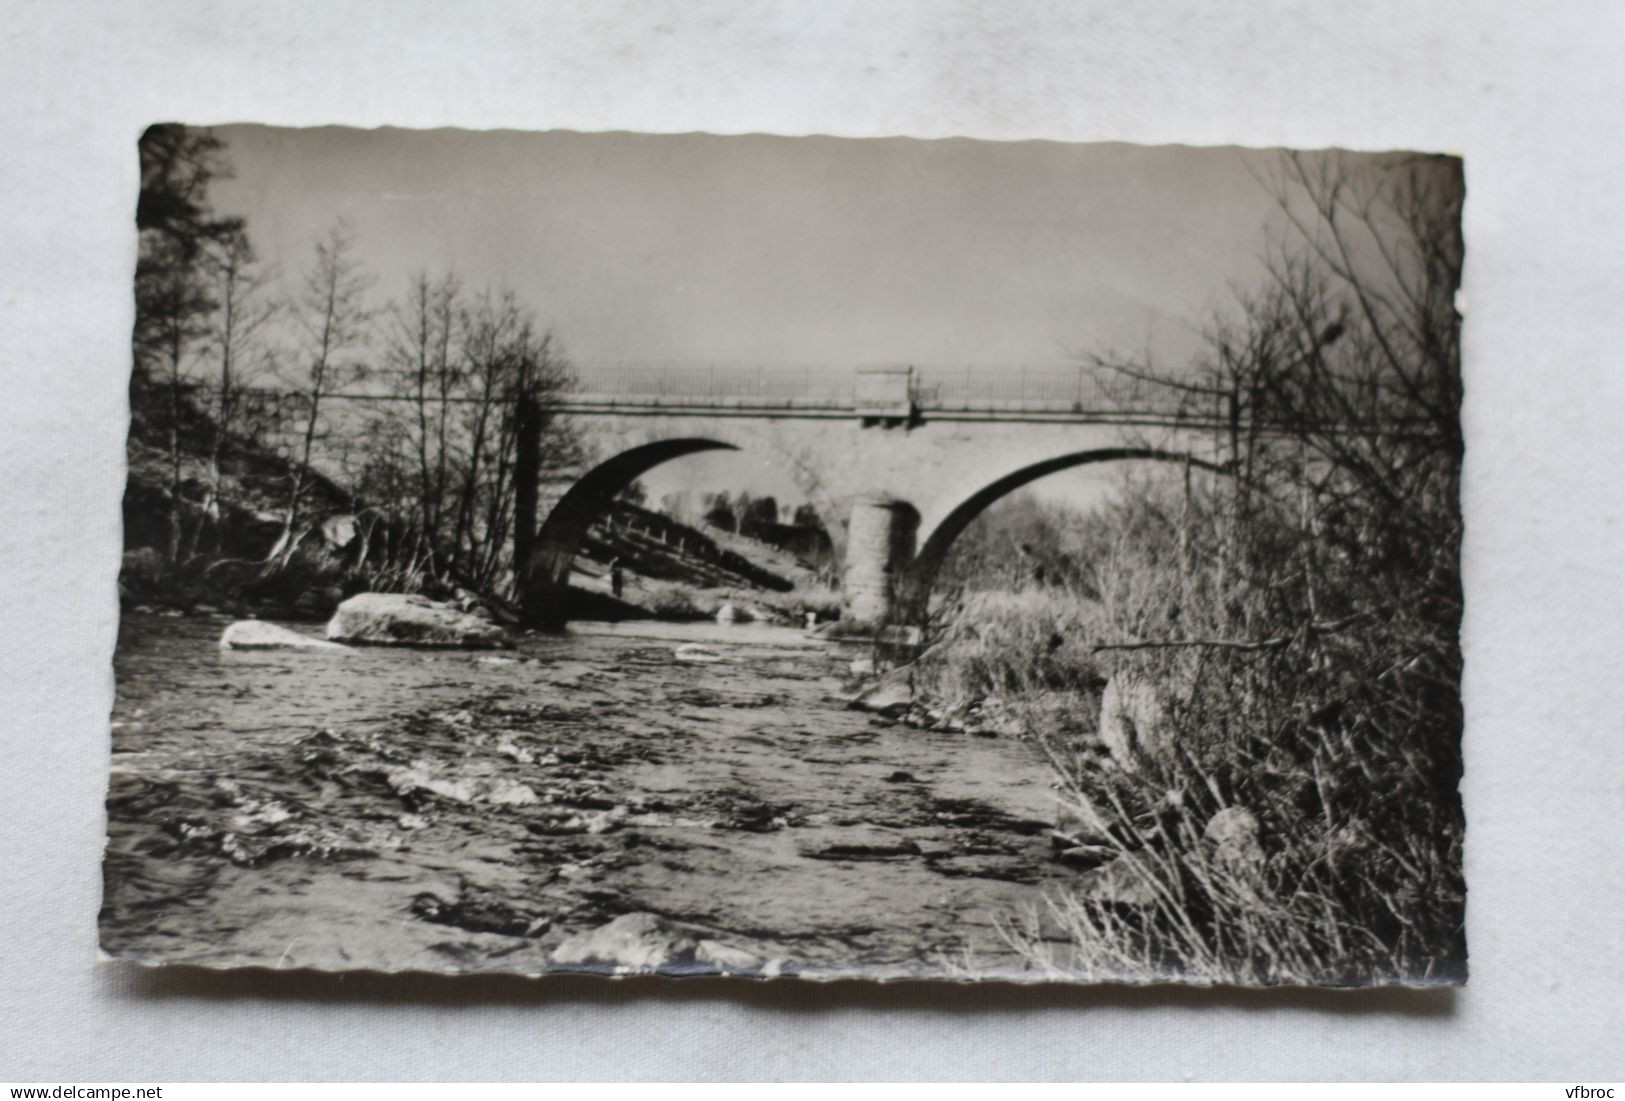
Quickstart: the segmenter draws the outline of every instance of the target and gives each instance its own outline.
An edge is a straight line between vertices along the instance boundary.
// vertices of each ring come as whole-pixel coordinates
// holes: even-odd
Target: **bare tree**
[[[469,584],[489,586],[501,563],[500,554],[511,519],[517,424],[514,412],[521,395],[536,401],[557,390],[567,378],[567,367],[550,332],[539,332],[533,317],[510,291],[485,294],[463,311],[461,327],[461,354],[464,376],[463,460],[451,541],[454,557],[451,569]]]
[[[521,398],[537,406],[569,383],[568,365],[551,333],[539,330],[532,314],[509,292],[482,297],[464,316],[464,360],[467,379],[466,455],[453,544],[459,555],[456,565],[461,577],[481,588],[491,587],[500,571],[513,514],[518,436],[517,410]],[[539,462],[543,468],[556,464],[571,451],[570,437],[557,425],[541,433]]]
[[[1298,599],[1311,609],[1326,590],[1313,576],[1328,544],[1372,577],[1453,578],[1459,533],[1460,405],[1459,319],[1453,303],[1462,265],[1459,167],[1445,158],[1411,157],[1359,163],[1343,156],[1286,154],[1269,180],[1288,231],[1266,257],[1264,286],[1238,293],[1237,308],[1210,326],[1205,355],[1190,371],[1106,358],[1098,362],[1174,396],[1188,414],[1215,416],[1224,427],[1219,441],[1234,477],[1220,559],[1245,587],[1256,566],[1273,570],[1277,562],[1251,563],[1247,558],[1279,533],[1283,516],[1307,547],[1293,552],[1299,560]],[[1254,576],[1252,588],[1281,595],[1280,586]]]
[[[385,504],[392,515],[390,564],[399,583],[454,583],[487,592],[500,591],[512,561],[510,545],[516,523],[534,524],[535,486],[519,485],[574,455],[573,437],[545,414],[546,398],[569,383],[569,368],[552,334],[540,329],[531,311],[509,290],[466,298],[452,275],[435,280],[422,273],[412,279],[404,299],[390,306],[384,356],[397,404],[368,419],[360,486],[369,504]],[[535,432],[536,453],[521,454],[520,435]]]
[[[1106,518],[1107,545],[1084,557],[1103,564],[1093,587],[1107,637],[1090,654],[1169,693],[1176,751],[1143,776],[1091,771],[1052,753],[1062,783],[1080,806],[1098,808],[1132,836],[1139,815],[1161,844],[1143,874],[1168,897],[1131,930],[1088,900],[1076,901],[1068,919],[1080,950],[1188,968],[1215,979],[1452,974],[1463,962],[1460,775],[1460,321],[1454,306],[1463,257],[1459,218],[1463,194],[1460,164],[1448,158],[1286,154],[1266,180],[1278,202],[1283,232],[1265,257],[1263,279],[1210,327],[1203,356],[1177,371],[1141,360],[1106,360],[1130,380],[1217,424],[1216,443],[1231,477],[1150,485]],[[1211,816],[1232,805],[1246,808],[1280,848],[1250,883],[1215,875],[1199,840]],[[1156,806],[1174,788],[1184,793],[1176,809]]]
[[[409,432],[416,470],[414,548],[431,576],[436,576],[448,553],[444,530],[451,462],[452,410],[463,379],[462,363],[454,353],[461,294],[457,278],[449,273],[434,281],[426,272],[413,276],[405,299],[390,306],[386,360],[396,379],[397,392],[407,399],[410,410]]]
[[[354,237],[342,220],[316,245],[314,262],[307,273],[293,313],[301,334],[298,353],[303,371],[295,381],[303,400],[303,428],[292,473],[283,531],[268,560],[274,565],[285,563],[298,544],[302,502],[310,483],[314,447],[322,421],[323,399],[330,390],[359,378],[364,371],[354,355],[365,345],[370,317],[363,298],[372,281],[354,258]]]
[[[481,539],[476,527],[480,519],[480,500],[490,467],[498,463],[503,452],[503,408],[514,397],[520,356],[518,345],[526,320],[515,296],[509,291],[494,296],[488,291],[464,311],[462,318],[462,354],[468,387],[469,411],[465,417],[466,455],[459,491],[452,542],[454,553],[452,568],[466,576],[471,575]]]
[[[222,143],[207,131],[171,124],[151,126],[141,138],[141,188],[136,217],[141,242],[135,281],[136,312],[132,382],[132,414],[141,422],[155,414],[164,424],[170,472],[166,518],[165,557],[173,563],[181,554],[183,477],[181,424],[187,412],[185,374],[196,344],[207,332],[208,318],[216,307],[202,263],[209,246],[243,233],[241,219],[217,215],[208,204],[208,189],[213,180],[230,175]],[[163,396],[159,402],[152,401],[155,385]]]
[[[214,394],[205,423],[209,438],[208,487],[187,555],[195,554],[206,527],[218,525],[220,519],[223,452],[241,425],[244,397],[272,367],[272,350],[266,339],[267,325],[278,315],[280,306],[266,296],[271,277],[262,270],[246,234],[238,230],[207,247],[202,261],[217,305],[205,330],[201,362]]]

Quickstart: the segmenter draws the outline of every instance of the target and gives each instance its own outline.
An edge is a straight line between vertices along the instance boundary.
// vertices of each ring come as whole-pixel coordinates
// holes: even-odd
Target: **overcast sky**
[[[1271,154],[1229,149],[869,139],[269,128],[219,127],[237,175],[215,186],[216,207],[246,216],[261,254],[291,273],[307,263],[313,243],[338,216],[351,221],[380,298],[399,295],[412,271],[454,268],[472,285],[509,285],[551,323],[578,359],[855,364],[881,360],[941,364],[1064,363],[1072,351],[1157,340],[1173,348],[1235,279],[1253,277],[1273,204],[1252,173],[1269,167]]]
[[[412,272],[456,270],[470,288],[510,286],[553,329],[574,360],[823,364],[839,370],[874,362],[956,365],[1066,364],[1081,352],[1152,349],[1168,364],[1189,357],[1205,314],[1228,299],[1231,285],[1255,283],[1272,218],[1273,202],[1258,178],[1275,155],[1234,149],[802,137],[310,129],[218,127],[236,175],[214,185],[216,208],[245,216],[258,251],[290,280],[308,263],[315,242],[339,216],[351,223],[360,260],[376,275],[375,305],[402,294]],[[711,481],[735,459],[720,455],[677,463],[657,480],[661,490]]]

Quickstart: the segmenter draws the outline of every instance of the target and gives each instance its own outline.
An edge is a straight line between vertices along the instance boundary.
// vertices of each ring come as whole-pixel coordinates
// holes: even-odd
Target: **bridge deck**
[[[668,364],[586,364],[574,365],[568,385],[541,400],[554,411],[583,415],[751,417],[755,418],[998,421],[1042,423],[1101,423],[1196,428],[1229,426],[1225,411],[1215,398],[1087,367],[932,367],[862,368]],[[416,399],[384,371],[364,382],[341,390],[324,390],[322,400],[370,403],[409,403]],[[241,395],[280,407],[300,407],[310,395],[292,387],[252,386],[237,388]],[[443,399],[451,404],[481,403],[491,399],[459,392]],[[201,397],[213,391],[209,382],[192,378],[183,384]]]

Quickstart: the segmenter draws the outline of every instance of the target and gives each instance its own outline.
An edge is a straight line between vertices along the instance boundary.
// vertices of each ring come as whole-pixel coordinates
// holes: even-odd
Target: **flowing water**
[[[120,628],[102,939],[110,954],[153,962],[399,970],[544,972],[561,942],[627,913],[647,913],[701,933],[769,972],[821,975],[1018,974],[1022,964],[1002,943],[995,925],[1033,907],[1056,868],[1048,859],[1054,800],[1045,767],[1024,742],[920,730],[847,708],[840,696],[848,655],[787,628],[752,625],[583,625],[562,636],[528,637],[512,652],[398,650],[221,652],[216,643],[226,620],[130,615]],[[717,660],[682,661],[698,642]]]

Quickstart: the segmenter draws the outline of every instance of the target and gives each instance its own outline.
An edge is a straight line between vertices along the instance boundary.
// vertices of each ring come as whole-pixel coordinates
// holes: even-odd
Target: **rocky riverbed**
[[[1068,877],[1051,856],[1054,799],[1045,767],[1022,741],[918,729],[847,707],[841,691],[850,656],[791,630],[757,625],[620,625],[524,639],[514,651],[220,651],[221,619],[127,616],[120,633],[102,939],[118,958],[211,965],[538,973],[551,970],[902,976],[964,972],[1019,977],[1024,965],[1001,941],[996,926],[1039,905],[1045,883]]]

